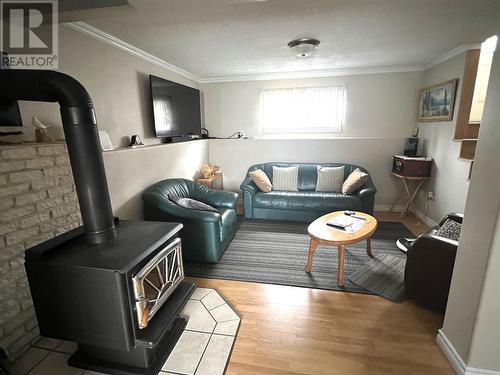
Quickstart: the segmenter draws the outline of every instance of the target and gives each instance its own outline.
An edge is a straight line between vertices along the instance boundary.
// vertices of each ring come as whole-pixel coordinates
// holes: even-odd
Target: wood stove
[[[83,86],[67,75],[50,71],[22,70],[0,70],[1,89],[0,94],[0,105],[16,100],[50,101],[59,103],[64,130],[84,226],[26,250],[25,265],[41,335],[77,342],[78,350],[67,362],[73,366],[113,374],[157,374],[175,344],[187,322],[178,315],[194,289],[194,285],[183,281],[181,241],[177,236],[183,224],[162,222],[122,221],[113,218],[92,101]]]

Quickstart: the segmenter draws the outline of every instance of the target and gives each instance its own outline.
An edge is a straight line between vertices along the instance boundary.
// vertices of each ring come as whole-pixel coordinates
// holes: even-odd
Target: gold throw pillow
[[[271,182],[266,174],[262,170],[258,169],[257,170],[250,172],[249,171],[249,175],[252,180],[262,192],[269,192],[272,190],[272,186]]]

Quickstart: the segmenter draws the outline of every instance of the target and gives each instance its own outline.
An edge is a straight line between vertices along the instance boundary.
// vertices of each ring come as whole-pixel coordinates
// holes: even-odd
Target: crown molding
[[[185,70],[163,60],[147,52],[111,35],[92,26],[84,22],[79,21],[75,22],[63,23],[62,25],[87,35],[105,43],[142,59],[148,62],[169,70],[182,76],[198,83],[200,82],[199,77]]]
[[[421,71],[425,70],[423,66],[405,66],[401,67],[381,67],[359,68],[332,69],[308,71],[270,73],[254,74],[234,76],[224,76],[200,78],[200,83],[214,83],[235,82],[254,81],[271,80],[290,79],[313,78],[356,75],[378,74],[389,73],[400,73]]]
[[[198,83],[213,83],[238,82],[289,79],[316,78],[341,76],[414,72],[423,71],[427,70],[456,56],[471,49],[477,49],[481,47],[481,43],[467,44],[462,44],[447,52],[428,63],[422,65],[387,67],[349,68],[339,69],[331,69],[308,71],[265,73],[229,76],[200,77],[130,44],[101,30],[81,21],[61,24],[67,27],[82,33],[144,60],[171,71]]]
[[[481,43],[471,43],[469,44],[462,44],[448,51],[434,59],[425,65],[425,71],[448,60],[456,56],[469,50],[476,49],[481,49]]]

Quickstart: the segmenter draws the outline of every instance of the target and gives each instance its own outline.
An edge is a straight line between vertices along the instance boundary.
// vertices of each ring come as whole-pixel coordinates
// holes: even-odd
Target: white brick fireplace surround
[[[39,338],[39,334],[24,266],[24,250],[81,225],[81,219],[67,150],[64,142],[47,144],[26,144],[0,147],[0,344],[12,361],[26,350],[28,346]]]

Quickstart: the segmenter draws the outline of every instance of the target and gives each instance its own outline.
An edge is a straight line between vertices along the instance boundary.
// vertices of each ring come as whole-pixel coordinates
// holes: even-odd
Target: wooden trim
[[[477,140],[462,140],[461,145],[460,152],[460,156],[458,156],[462,159],[469,160],[474,160],[476,147],[477,143]]]
[[[479,131],[480,125],[479,123],[468,123],[470,124],[466,127],[466,131],[465,138],[472,139],[477,139],[479,135]]]
[[[470,180],[472,175],[472,170],[474,165],[474,161],[473,159],[470,163],[469,169],[468,180]]]
[[[477,138],[479,126],[478,124],[469,124],[469,121],[472,104],[476,78],[480,55],[480,49],[473,49],[466,52],[464,71],[462,82],[462,86],[459,106],[454,139]]]

